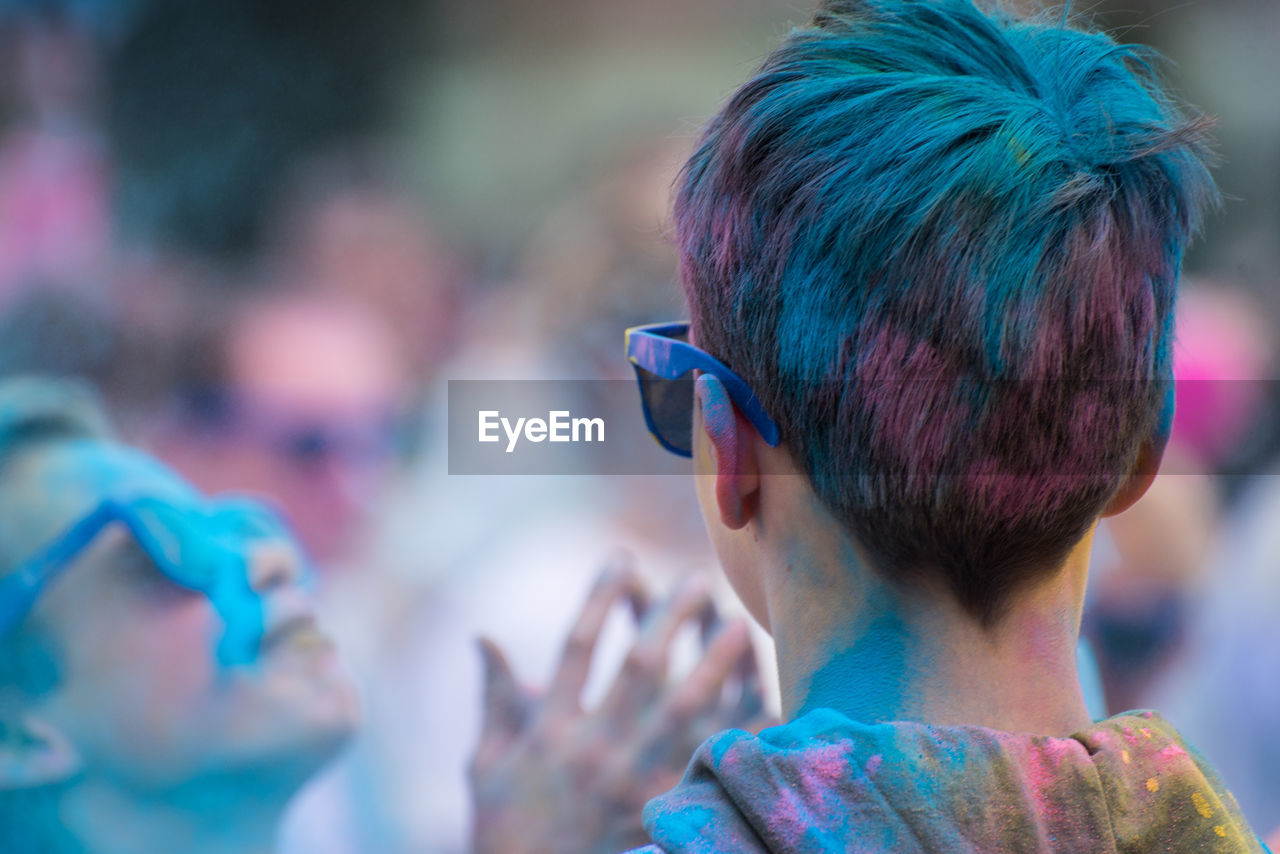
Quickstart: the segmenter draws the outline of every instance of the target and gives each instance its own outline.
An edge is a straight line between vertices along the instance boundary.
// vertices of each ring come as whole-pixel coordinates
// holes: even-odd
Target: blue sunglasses
[[[779,428],[765,411],[757,396],[743,380],[716,358],[688,342],[689,323],[683,322],[638,326],[626,330],[626,356],[636,372],[647,427],[658,443],[672,453],[691,458],[694,394],[692,377],[686,376],[696,370],[716,376],[725,386],[733,403],[752,424],[770,446],[777,446],[780,441]]]
[[[125,499],[108,498],[0,581],[0,637],[23,620],[44,591],[109,524],[122,523],[159,571],[182,587],[205,594],[224,621],[225,631],[218,645],[218,659],[226,666],[250,663],[256,658],[264,628],[263,602],[249,581],[249,547],[252,542],[273,539],[295,542],[283,521],[269,506],[257,500],[244,498],[221,499],[199,507],[179,507],[155,497],[144,496]]]

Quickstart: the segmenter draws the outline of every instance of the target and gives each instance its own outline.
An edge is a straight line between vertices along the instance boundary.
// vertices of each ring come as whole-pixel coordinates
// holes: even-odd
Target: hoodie
[[[699,747],[680,786],[648,803],[644,815],[653,854],[879,852],[1264,852],[1229,792],[1167,722],[1150,711],[1112,717],[1066,739],[974,727],[935,727],[906,722],[872,725],[858,723],[830,709],[820,709],[756,736],[737,729],[719,733]]]

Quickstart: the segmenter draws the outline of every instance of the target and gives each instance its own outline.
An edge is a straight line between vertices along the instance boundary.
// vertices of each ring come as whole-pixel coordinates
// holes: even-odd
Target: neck
[[[987,629],[961,609],[948,594],[897,590],[869,569],[847,543],[819,554],[810,539],[794,543],[778,556],[785,571],[773,574],[767,594],[769,623],[777,645],[784,715],[789,719],[824,706],[866,723],[907,720],[940,726],[974,725],[1010,731],[1067,736],[1091,724],[1077,673],[1076,652],[1090,537],[1085,538],[1056,575],[1019,596],[1000,623]]]
[[[102,780],[83,780],[64,796],[62,819],[87,854],[161,854],[178,851],[188,854],[270,854],[274,847],[276,831],[289,797],[259,797],[260,791],[248,796],[244,787],[224,786],[202,788],[198,793],[187,792],[174,796],[151,794],[143,795],[124,787]]]

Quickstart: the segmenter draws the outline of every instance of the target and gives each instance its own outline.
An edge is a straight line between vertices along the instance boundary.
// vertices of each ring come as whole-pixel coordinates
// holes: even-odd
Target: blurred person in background
[[[1280,607],[1280,484],[1274,447],[1280,431],[1276,376],[1277,338],[1256,300],[1229,282],[1202,289],[1188,304],[1202,318],[1182,336],[1195,380],[1185,385],[1186,439],[1211,469],[1218,499],[1217,529],[1205,556],[1205,569],[1186,587],[1182,653],[1176,664],[1159,672],[1146,694],[1150,702],[1159,703],[1217,767],[1233,789],[1246,816],[1259,828],[1280,828],[1280,757],[1274,736],[1280,716],[1280,692],[1277,688],[1276,662],[1280,660],[1280,633],[1275,615]],[[1172,519],[1159,533],[1169,539],[1181,535]]]
[[[27,288],[53,286],[61,288],[65,298],[76,298],[76,288],[86,289],[101,282],[110,247],[109,185],[110,164],[98,126],[100,35],[68,7],[56,3],[18,11],[0,6],[0,103],[3,128],[0,132],[0,307]]]
[[[442,225],[419,198],[407,190],[389,155],[370,141],[360,144],[351,142],[303,159],[282,195],[266,230],[265,265],[313,290],[335,294],[362,303],[386,324],[418,398],[457,345],[464,271],[463,256],[442,231]]]
[[[246,488],[269,495],[280,503],[309,552],[325,570],[346,557],[397,457],[407,380],[394,337],[382,318],[352,296],[304,287],[283,287],[226,298],[223,311],[186,357],[187,375],[181,379],[173,418],[154,438],[159,455],[203,489]]]
[[[12,854],[72,852],[149,854],[271,851],[281,812],[300,786],[336,754],[356,725],[354,688],[314,618],[300,549],[269,509],[253,501],[210,500],[148,456],[115,442],[95,404],[79,386],[37,379],[11,379],[0,385],[0,631],[0,847]]]
[[[86,375],[105,382],[116,345],[111,302],[105,291],[111,257],[109,199],[111,172],[105,141],[98,129],[99,84],[103,22],[75,3],[0,4],[0,328],[0,374],[31,369]]]
[[[222,266],[250,265],[265,245],[277,200],[302,162],[341,139],[379,132],[390,123],[392,82],[419,54],[434,34],[435,2],[379,0],[353,4],[340,0],[223,0],[195,4],[138,0],[138,11],[105,53],[103,123],[115,164],[113,210],[117,234],[127,243],[210,260]]]
[[[1174,360],[1176,407],[1169,443],[1161,469],[1147,494],[1128,511],[1104,522],[1096,546],[1083,630],[1097,653],[1110,710],[1153,707],[1153,691],[1164,678],[1186,666],[1190,631],[1203,602],[1205,590],[1217,585],[1214,553],[1220,548],[1226,511],[1224,471],[1262,410],[1266,385],[1262,379],[1272,358],[1272,337],[1253,298],[1226,282],[1191,282],[1179,299]]]
[[[1180,666],[1185,649],[1188,624],[1197,605],[1196,590],[1202,585],[1218,519],[1218,499],[1212,477],[1202,473],[1165,473],[1159,474],[1143,499],[1121,515],[1104,520],[1095,539],[1091,560],[1091,576],[1082,632],[1089,641],[1098,664],[1106,710],[1113,712],[1152,707],[1152,687],[1168,669]]]
[[[1149,691],[1150,702],[1157,702],[1218,769],[1232,788],[1246,816],[1259,828],[1280,828],[1280,759],[1275,734],[1280,715],[1280,693],[1275,671],[1280,657],[1280,632],[1276,616],[1280,601],[1280,529],[1276,521],[1280,512],[1280,482],[1274,466],[1241,497],[1222,526],[1202,583],[1190,591],[1196,606],[1187,619],[1185,653],[1176,668],[1169,668]]]

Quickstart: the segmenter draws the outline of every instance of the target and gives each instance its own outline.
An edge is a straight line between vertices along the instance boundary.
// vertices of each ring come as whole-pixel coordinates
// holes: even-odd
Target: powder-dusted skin
[[[1067,739],[971,727],[933,727],[911,723],[862,725],[830,709],[820,709],[756,736],[736,729],[719,733],[699,747],[681,785],[647,804],[644,823],[654,843],[650,854],[708,854],[712,852],[1039,852],[1264,852],[1224,785],[1169,724],[1151,711],[1112,717]]]

